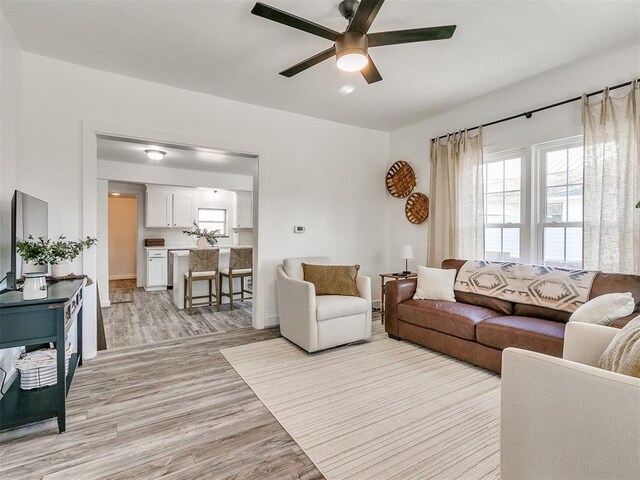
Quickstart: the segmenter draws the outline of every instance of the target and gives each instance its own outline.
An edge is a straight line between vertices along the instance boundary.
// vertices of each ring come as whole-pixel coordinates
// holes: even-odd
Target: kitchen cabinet
[[[146,206],[145,227],[152,228],[178,228],[191,227],[196,217],[195,212],[195,195],[196,193],[194,189],[180,189],[168,187],[148,186],[146,193]]]
[[[145,287],[146,290],[163,290],[167,288],[167,277],[168,273],[167,254],[167,250],[161,249],[147,249],[146,254],[147,271]]]
[[[252,192],[236,192],[236,228],[253,228],[253,209]]]

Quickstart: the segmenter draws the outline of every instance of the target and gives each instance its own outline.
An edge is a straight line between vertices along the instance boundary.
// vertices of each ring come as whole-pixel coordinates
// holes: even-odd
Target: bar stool
[[[234,278],[240,278],[241,284],[241,291],[236,293],[241,295],[240,301],[253,298],[251,297],[245,297],[245,292],[252,295],[252,291],[245,289],[244,277],[252,277],[252,247],[239,247],[230,249],[229,268],[224,268],[220,270],[220,284],[222,284],[223,277],[228,277],[229,292],[228,294],[220,292],[222,296],[227,296],[230,300],[230,309],[234,309],[234,299],[233,282]]]
[[[220,284],[218,279],[219,261],[219,249],[215,248],[206,248],[202,249],[193,249],[189,250],[189,272],[184,274],[184,302],[191,316],[193,307],[213,305],[217,305],[217,310],[220,311]],[[193,296],[193,283],[197,281],[208,281],[208,295]],[[194,303],[194,299],[201,299],[206,297],[209,301]],[[214,295],[213,287],[214,282],[216,287]]]

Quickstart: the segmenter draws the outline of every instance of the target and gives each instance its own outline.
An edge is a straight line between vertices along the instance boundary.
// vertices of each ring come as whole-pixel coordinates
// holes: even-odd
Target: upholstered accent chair
[[[597,368],[596,363],[619,329],[586,323],[568,322],[566,327],[562,359],[531,351],[513,348],[505,348],[502,359],[501,467],[501,478],[506,479],[633,479],[640,479],[640,379]]]
[[[284,259],[283,264],[277,267],[277,288],[279,308],[280,329],[283,336],[309,353],[357,341],[370,339],[372,331],[371,293],[371,281],[369,277],[358,276],[356,281],[360,296],[321,295],[316,297],[314,284],[304,281],[302,263],[326,265],[331,265],[331,260],[327,257],[300,257]]]
[[[189,268],[188,272],[184,274],[184,304],[191,316],[193,307],[217,305],[217,310],[220,311],[220,284],[218,280],[219,260],[219,249],[208,248],[202,249],[193,249],[189,250]],[[208,295],[193,296],[193,283],[197,281],[208,281]],[[204,298],[208,300],[194,303],[194,300]]]
[[[234,295],[240,295],[240,301],[253,298],[250,296],[245,296],[245,294],[252,295],[252,291],[247,289],[245,285],[245,278],[253,276],[252,269],[253,251],[252,247],[234,247],[230,249],[229,267],[220,269],[220,284],[227,277],[229,293],[223,293],[221,290],[221,295],[229,298],[230,304],[230,309],[234,309]],[[240,292],[234,292],[234,278],[240,278]]]

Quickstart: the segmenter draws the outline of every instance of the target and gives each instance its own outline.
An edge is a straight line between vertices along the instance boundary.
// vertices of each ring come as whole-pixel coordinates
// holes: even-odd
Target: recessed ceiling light
[[[111,195],[112,196],[120,196],[121,194],[116,192],[112,192]]]
[[[348,84],[343,86],[337,91],[342,95],[348,95],[354,91],[355,89],[356,88],[352,85]]]
[[[147,156],[150,160],[159,161],[163,159],[166,154],[166,152],[159,150],[147,149],[149,150],[145,150],[145,152]]]

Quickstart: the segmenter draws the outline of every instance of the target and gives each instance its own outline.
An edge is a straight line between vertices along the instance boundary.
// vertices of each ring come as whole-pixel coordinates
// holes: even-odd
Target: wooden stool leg
[[[213,300],[212,296],[213,292],[213,284],[212,286],[213,281],[211,278],[208,282],[209,286],[209,304],[211,305],[213,304]]]
[[[188,282],[189,294],[189,314],[192,315],[193,299],[193,282],[192,278],[189,278]]]
[[[221,291],[221,278],[219,275],[216,280],[216,296],[217,310],[219,313],[221,306],[221,302],[222,298]]]
[[[188,293],[187,286],[188,288],[187,280],[185,277],[183,280],[184,285],[183,294],[183,309],[187,309],[188,305],[188,302],[187,297]]]
[[[230,271],[229,280],[229,293],[230,305],[230,309],[233,310],[234,308],[234,303],[233,284],[233,276]]]
[[[244,301],[245,297],[244,292],[245,287],[244,286],[244,277],[245,276],[241,277],[241,301]]]

